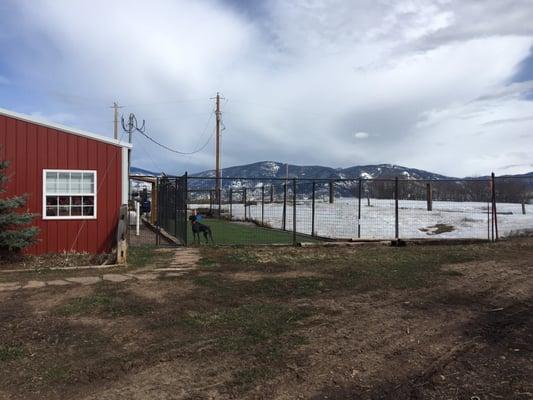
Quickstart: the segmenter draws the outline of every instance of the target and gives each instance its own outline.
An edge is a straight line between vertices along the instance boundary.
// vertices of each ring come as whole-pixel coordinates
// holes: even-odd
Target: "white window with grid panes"
[[[96,171],[90,170],[48,170],[43,170],[43,219],[95,219],[97,202],[96,199]]]

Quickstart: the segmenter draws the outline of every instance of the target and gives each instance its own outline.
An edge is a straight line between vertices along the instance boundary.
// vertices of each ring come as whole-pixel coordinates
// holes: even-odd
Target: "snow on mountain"
[[[439,179],[450,178],[445,176],[427,171],[395,165],[387,164],[356,166],[345,168],[334,168],[322,166],[304,166],[289,164],[288,169],[288,178],[341,179],[356,179],[360,177],[364,179],[381,178],[393,178],[397,176],[402,178],[417,179]],[[229,167],[222,169],[222,177],[257,178],[287,178],[287,164],[273,161],[264,161],[245,165]],[[214,169],[193,174],[189,176],[203,176],[214,177]]]
[[[158,173],[141,168],[136,167],[132,166],[130,169],[130,175],[143,176],[158,176],[162,174],[160,173]]]
[[[282,179],[289,178],[325,180],[333,179],[344,180],[336,182],[336,195],[353,193],[357,179],[393,179],[397,177],[404,180],[438,180],[455,178],[423,170],[391,164],[365,165],[345,168],[334,168],[314,165],[306,166],[289,164],[287,177],[287,164],[275,161],[263,161],[245,165],[234,166],[222,169],[222,177],[231,179],[222,179],[222,188],[262,187],[261,185],[269,186],[273,178]],[[197,173],[189,174],[189,189],[211,189],[214,185],[214,180],[193,179],[197,177],[215,177],[215,170],[208,170]],[[132,166],[132,174],[157,176],[161,174]],[[306,194],[311,191],[312,184],[302,183],[300,190]],[[317,185],[317,192],[325,194],[328,190],[328,186],[321,183]],[[532,177],[526,181],[533,188],[533,172],[516,176]],[[455,183],[460,186],[465,184],[459,180]],[[278,180],[277,184],[281,185],[282,181]]]

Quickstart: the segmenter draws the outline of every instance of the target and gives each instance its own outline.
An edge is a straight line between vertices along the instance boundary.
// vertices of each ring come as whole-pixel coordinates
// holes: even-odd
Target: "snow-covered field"
[[[426,201],[400,200],[399,205],[399,232],[401,238],[487,238],[489,223],[488,225],[487,203],[473,202],[455,202],[435,201],[431,212],[426,211]],[[335,238],[356,238],[358,234],[358,199],[336,198],[334,205],[327,202],[316,202],[315,221],[315,233],[320,236]],[[394,238],[395,232],[394,200],[370,199],[370,207],[365,198],[361,205],[360,238],[385,239]],[[522,214],[521,204],[497,203],[499,235],[506,236],[512,231],[528,228],[533,230],[533,205],[526,205],[526,215]],[[312,210],[310,201],[297,201],[296,232],[311,234]],[[267,203],[264,206],[264,222],[274,228],[282,228],[283,205],[279,203],[271,204]],[[247,206],[247,218],[261,221],[261,204]],[[244,208],[242,204],[232,204],[232,215],[234,219],[244,219]],[[293,210],[292,205],[288,203],[286,229],[292,230]],[[441,227],[445,232],[435,234],[437,224],[447,225]],[[228,212],[229,206],[223,205],[224,210]]]

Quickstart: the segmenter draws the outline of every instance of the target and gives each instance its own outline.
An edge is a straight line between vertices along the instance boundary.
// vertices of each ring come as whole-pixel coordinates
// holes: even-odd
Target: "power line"
[[[148,150],[147,146],[139,146],[143,152],[145,154],[152,164],[153,168],[154,167],[153,171],[156,172],[163,172],[163,169],[159,163],[155,161],[151,154]]]
[[[140,128],[134,114],[130,113],[127,124],[122,116],[121,120],[123,130],[129,133],[130,137],[129,141],[131,144],[131,132],[137,132],[153,143],[166,150],[176,154],[185,155],[192,155],[200,152],[206,148],[215,134],[216,133],[212,133],[204,144],[192,151],[181,151],[166,145],[157,140],[148,134],[145,129],[145,123],[144,119]],[[220,124],[221,120],[219,110],[218,106],[215,113],[210,112],[207,122],[200,136],[200,139],[204,137],[214,113],[217,118],[217,143],[220,132]]]
[[[131,128],[155,144],[171,152],[182,155],[190,155],[195,154],[200,152],[207,147],[214,135],[214,133],[210,135],[206,142],[200,147],[190,152],[186,152],[174,149],[158,141],[145,132],[144,125],[144,120],[143,125],[140,129],[134,124],[130,124]],[[210,113],[209,117],[203,131],[200,136],[201,139],[205,134],[209,126],[209,124],[213,116],[213,113]],[[127,129],[124,127],[125,131]]]
[[[155,160],[152,156],[148,150],[149,149],[145,146],[139,146],[148,158],[154,167],[154,171],[163,171],[160,164],[157,162]],[[213,116],[213,113],[210,113],[209,117],[205,126],[199,138],[203,138],[205,135],[209,126],[209,124]],[[208,144],[213,137],[215,133],[212,133],[206,144],[202,149]],[[123,135],[125,132],[124,130]]]
[[[161,143],[150,136],[147,133],[140,130],[136,131],[155,144],[171,152],[182,155],[190,155],[195,154],[200,152],[207,147],[211,140],[214,136],[214,133],[212,134],[204,144],[204,145],[197,149],[193,151],[189,152],[185,152],[174,149]]]
[[[209,113],[209,117],[200,136],[200,138],[199,142],[201,142],[203,137],[204,137],[206,132],[207,132],[209,125],[214,114],[215,113],[211,112]],[[213,135],[213,134],[214,133],[210,134]]]

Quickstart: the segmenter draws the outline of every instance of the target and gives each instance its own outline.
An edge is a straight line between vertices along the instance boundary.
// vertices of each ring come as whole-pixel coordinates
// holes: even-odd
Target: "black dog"
[[[193,234],[193,241],[194,243],[198,242],[199,245],[201,241],[200,238],[200,233],[203,233],[206,243],[209,243],[209,238],[213,244],[214,242],[211,229],[209,226],[208,226],[196,221],[194,215],[190,215],[189,220],[191,221]]]

